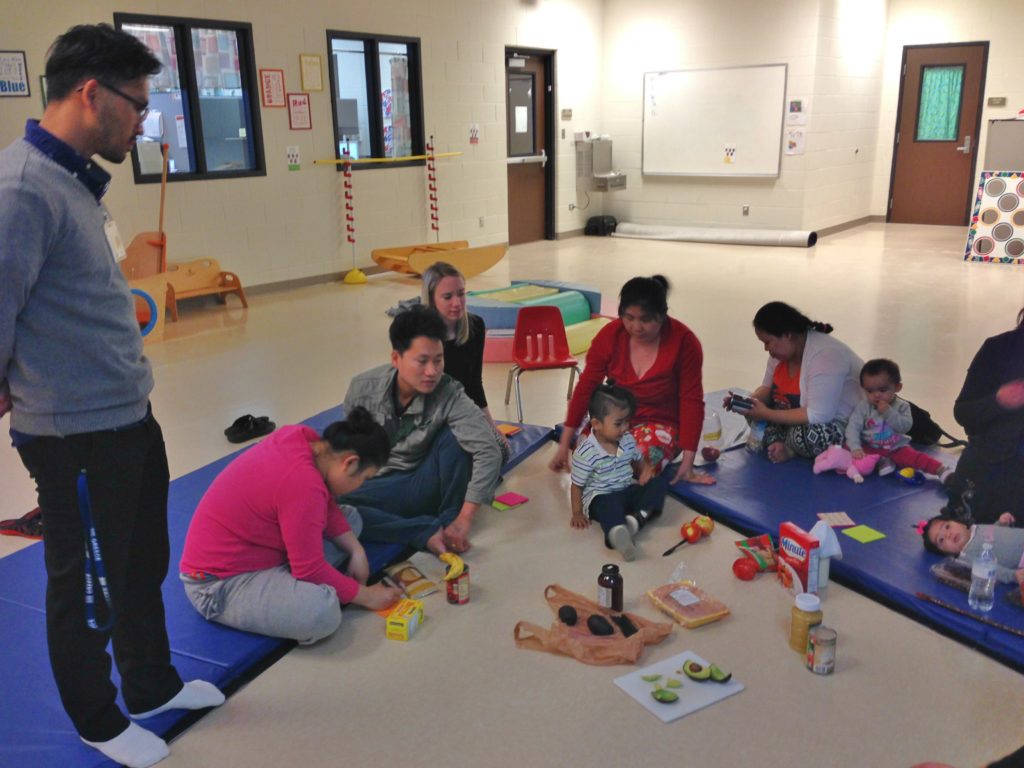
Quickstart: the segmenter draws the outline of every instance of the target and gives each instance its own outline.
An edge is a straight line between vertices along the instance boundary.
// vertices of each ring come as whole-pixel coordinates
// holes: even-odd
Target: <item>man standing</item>
[[[106,646],[111,639],[129,714],[139,720],[175,708],[197,709],[221,704],[225,697],[204,680],[184,684],[172,666],[160,587],[168,568],[167,497],[169,474],[161,430],[148,407],[154,378],[144,354],[132,296],[116,262],[124,256],[115,225],[101,202],[111,176],[91,160],[93,155],[120,164],[132,148],[148,109],[148,78],[162,66],[145,45],[132,36],[102,25],[72,27],[51,46],[46,66],[49,101],[41,121],[28,121],[25,136],[0,152],[0,390],[0,413],[11,408],[11,436],[25,466],[36,482],[44,529],[44,552],[47,575],[47,639],[52,670],[64,706],[81,738],[111,759],[130,766],[150,766],[170,753],[163,739],[129,720],[118,708]]]
[[[491,501],[501,468],[501,453],[489,420],[464,391],[461,384],[444,374],[443,342],[446,331],[443,319],[434,310],[416,306],[397,315],[390,328],[391,362],[363,373],[353,378],[344,402],[346,412],[363,405],[386,430],[392,445],[389,460],[376,477],[366,482],[360,490],[343,498],[345,503],[357,507],[363,519],[363,538],[373,541],[408,543],[439,555],[451,550],[461,553],[469,548],[468,534],[479,505]]]

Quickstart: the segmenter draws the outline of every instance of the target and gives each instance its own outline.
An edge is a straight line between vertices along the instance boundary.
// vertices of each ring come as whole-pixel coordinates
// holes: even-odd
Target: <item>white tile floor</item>
[[[505,487],[532,497],[518,512],[483,514],[474,541],[472,603],[459,608],[430,597],[427,624],[408,645],[385,640],[379,617],[352,609],[338,635],[313,648],[294,651],[173,743],[168,767],[368,764],[533,766],[651,764],[903,766],[931,758],[971,767],[1020,747],[1024,692],[1022,676],[836,585],[824,604],[828,622],[840,631],[840,672],[828,679],[805,673],[786,643],[787,598],[767,579],[740,585],[729,572],[733,536],[726,528],[684,557],[693,576],[734,610],[726,621],[691,632],[680,630],[645,655],[645,663],[690,650],[729,665],[748,689],[741,695],[666,727],[623,696],[611,682],[624,668],[603,669],[513,648],[512,627],[521,617],[545,625],[550,621],[540,592],[552,582],[589,594],[605,554],[596,534],[568,530],[565,480],[546,471],[547,447],[508,476]],[[749,326],[753,312],[766,300],[783,299],[836,326],[836,334],[864,356],[890,356],[903,366],[906,393],[956,433],[951,408],[971,358],[984,338],[1011,327],[1024,301],[1024,272],[1014,267],[962,262],[962,229],[875,224],[827,237],[811,250],[579,238],[514,247],[503,263],[469,282],[473,289],[503,286],[512,278],[560,279],[593,285],[603,291],[606,310],[614,312],[619,286],[632,275],[660,272],[672,280],[671,313],[692,327],[705,345],[704,389],[758,384],[765,357]],[[341,401],[350,376],[388,358],[386,307],[417,292],[418,281],[386,274],[361,287],[330,284],[253,297],[246,312],[230,297],[226,310],[214,304],[184,305],[181,323],[168,325],[168,340],[147,349],[156,371],[154,409],[164,428],[174,477],[233,451],[221,432],[240,413],[270,414],[279,424],[292,423]],[[665,579],[675,562],[658,557],[687,511],[673,502],[663,524],[646,535],[645,556],[627,568],[627,607],[654,618],[641,593]],[[552,425],[564,416],[564,373],[544,372],[523,376],[526,421]],[[35,505],[32,486],[12,449],[0,450],[0,518],[19,516]],[[496,418],[514,418],[514,405],[503,406],[506,366],[489,365],[484,378]],[[0,536],[0,556],[21,544]]]

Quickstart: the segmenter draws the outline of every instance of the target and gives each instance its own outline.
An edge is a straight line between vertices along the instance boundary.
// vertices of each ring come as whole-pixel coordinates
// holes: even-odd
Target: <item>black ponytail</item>
[[[833,330],[833,326],[827,323],[812,320],[791,305],[778,301],[774,301],[766,304],[759,309],[753,318],[753,325],[756,329],[772,336],[782,336],[786,334],[805,334],[809,329],[825,334],[830,334]]]
[[[670,287],[668,279],[660,274],[649,277],[635,277],[626,282],[621,289],[618,313],[620,318],[627,307],[638,306],[644,313],[663,317],[668,314],[667,294]]]
[[[358,457],[360,471],[369,467],[383,467],[387,462],[391,448],[386,432],[373,418],[367,409],[357,405],[347,416],[345,420],[332,423],[324,430],[322,438],[328,442],[333,452],[353,451]]]

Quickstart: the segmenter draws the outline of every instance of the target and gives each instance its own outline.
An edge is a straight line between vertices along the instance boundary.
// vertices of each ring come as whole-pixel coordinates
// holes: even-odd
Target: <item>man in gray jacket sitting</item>
[[[419,305],[397,315],[388,331],[392,345],[391,362],[365,372],[353,378],[344,402],[346,413],[356,406],[364,406],[385,429],[392,444],[390,458],[377,476],[340,501],[358,508],[364,522],[362,538],[372,541],[408,543],[439,555],[447,551],[463,552],[469,548],[468,534],[480,504],[490,502],[501,471],[501,453],[486,416],[464,392],[462,385],[444,373],[443,341],[445,333],[444,321],[435,311]]]

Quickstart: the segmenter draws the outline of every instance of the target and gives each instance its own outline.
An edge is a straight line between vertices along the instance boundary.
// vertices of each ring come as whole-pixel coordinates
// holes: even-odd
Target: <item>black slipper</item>
[[[237,433],[247,428],[254,418],[250,413],[237,418],[229,427],[224,430],[224,435],[229,436],[233,433]]]
[[[276,429],[276,424],[266,416],[255,417],[247,414],[241,417],[225,430],[226,438],[232,443],[241,443],[270,434]]]

